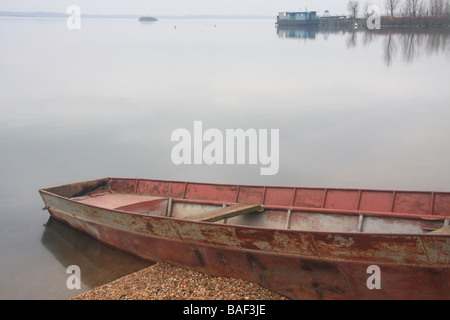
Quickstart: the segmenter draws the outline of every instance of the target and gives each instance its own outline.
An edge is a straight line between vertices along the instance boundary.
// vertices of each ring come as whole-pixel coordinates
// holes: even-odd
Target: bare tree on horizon
[[[396,9],[400,6],[400,0],[385,0],[385,6],[388,11],[389,12],[390,12],[391,17],[394,17],[394,13]]]
[[[424,10],[424,4],[422,0],[406,0],[404,4],[404,13],[406,16],[410,16],[415,17],[422,15]]]
[[[435,16],[439,16],[444,14],[445,6],[444,0],[429,0],[429,11],[430,15]]]
[[[347,9],[350,11],[354,18],[356,18],[357,15],[359,10],[359,5],[360,5],[358,1],[356,0],[349,0],[348,4],[347,5]]]

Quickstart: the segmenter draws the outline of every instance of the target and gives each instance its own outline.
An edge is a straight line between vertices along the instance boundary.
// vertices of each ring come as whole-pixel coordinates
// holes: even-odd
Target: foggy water
[[[163,20],[153,23],[142,23],[132,20],[82,20],[80,30],[68,30],[63,19],[8,19],[0,19],[0,207],[2,221],[0,225],[0,299],[66,299],[90,288],[144,267],[144,262],[107,247],[49,218],[38,195],[39,188],[109,176],[245,184],[450,191],[450,92],[448,88],[450,57],[450,35],[445,33],[345,32],[277,29],[274,20]],[[279,129],[279,172],[274,175],[260,175],[260,164],[222,165],[175,165],[171,158],[173,131],[181,127],[193,132],[194,121],[202,121],[203,129]],[[72,264],[80,265],[82,290],[68,290],[66,268]]]

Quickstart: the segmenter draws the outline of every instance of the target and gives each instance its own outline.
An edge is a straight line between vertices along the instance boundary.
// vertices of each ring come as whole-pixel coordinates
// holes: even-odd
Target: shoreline
[[[401,17],[379,16],[380,26],[381,29],[396,29],[408,31],[411,30],[450,30],[450,15],[443,15],[441,16],[429,16]],[[301,20],[278,19],[276,23],[277,27],[294,28],[307,28],[344,30],[355,29],[355,26],[368,30],[372,30],[367,27],[367,21],[372,20],[370,17],[358,18],[334,18],[332,17],[328,18],[320,17],[310,22]]]
[[[155,264],[133,273],[117,279],[111,282],[94,288],[71,298],[68,300],[290,300],[290,299],[267,289],[257,284],[239,279],[223,277],[213,276],[177,267],[164,263],[155,263]]]

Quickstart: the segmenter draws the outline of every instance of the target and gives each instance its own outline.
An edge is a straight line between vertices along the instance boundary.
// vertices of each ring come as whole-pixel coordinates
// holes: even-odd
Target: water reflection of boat
[[[347,37],[346,42],[348,47],[356,47],[359,43],[365,46],[375,43],[380,43],[382,47],[384,61],[387,66],[392,65],[394,59],[398,56],[406,63],[410,63],[420,56],[434,54],[440,54],[447,55],[450,50],[450,33],[448,30],[416,29],[410,30],[388,29],[375,30],[347,28],[337,28],[325,26],[313,27],[307,27],[277,26],[277,34],[280,39],[298,39],[313,40],[322,36],[326,41],[330,36],[337,35]]]
[[[87,234],[71,228],[66,224],[52,217],[50,217],[46,224],[41,238],[41,242],[45,248],[49,250],[62,265],[66,268],[71,265],[76,265],[80,267],[81,273],[81,280],[83,284],[90,288],[112,281],[120,277],[139,270],[152,264],[122,251],[117,250],[97,241]]]
[[[308,39],[314,39],[316,38],[316,34],[319,32],[319,28],[317,26],[305,27],[296,27],[282,26],[278,26],[277,29],[277,33],[279,38],[287,38]]]
[[[295,299],[450,299],[450,283],[444,279],[450,279],[450,192],[426,192],[257,186],[199,183],[137,179],[105,178],[39,190],[50,214],[74,227],[90,234],[99,240],[149,260],[164,262],[210,274],[238,278],[259,283],[274,291]]]

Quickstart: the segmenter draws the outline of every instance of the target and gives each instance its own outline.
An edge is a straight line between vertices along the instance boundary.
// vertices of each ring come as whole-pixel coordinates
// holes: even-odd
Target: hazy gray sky
[[[293,11],[302,9],[315,10],[322,14],[324,10],[329,10],[333,14],[347,14],[348,12],[346,8],[348,0],[126,0],[16,0],[0,0],[0,11],[18,11],[33,12],[37,11],[54,12],[65,12],[68,5],[78,5],[81,9],[81,13],[92,14],[134,14],[167,15],[208,14],[243,15],[271,15],[275,16],[280,11]],[[382,5],[383,0],[360,0],[361,5],[368,1],[374,4]]]

